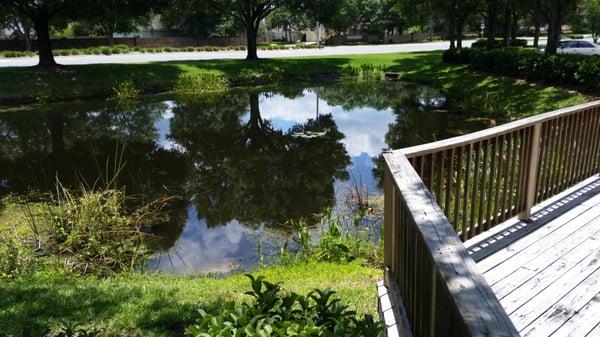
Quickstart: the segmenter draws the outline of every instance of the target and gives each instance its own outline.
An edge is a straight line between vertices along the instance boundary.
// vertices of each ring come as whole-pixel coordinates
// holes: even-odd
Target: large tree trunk
[[[246,31],[247,43],[247,55],[246,59],[249,60],[256,60],[258,59],[257,50],[257,41],[258,29],[252,24],[248,24],[247,27]]]
[[[506,3],[505,11],[504,20],[503,34],[504,38],[503,42],[505,47],[511,46],[510,45],[511,35],[512,13],[512,2],[511,0],[507,0]]]
[[[458,21],[456,25],[456,34],[457,48],[462,48],[463,46],[463,36],[462,38],[464,27],[464,22],[461,20]]]
[[[37,14],[35,18],[32,18],[37,35],[38,44],[39,60],[38,67],[53,67],[57,65],[56,61],[55,61],[51,45],[49,26],[50,17],[47,7],[41,7],[37,10]]]
[[[536,19],[534,35],[533,46],[536,48],[540,47],[539,46],[539,40],[541,29],[541,23]]]
[[[495,48],[495,36],[497,28],[498,12],[498,0],[488,0],[487,28],[487,46],[489,50]]]
[[[549,28],[548,33],[548,40],[546,48],[546,54],[556,54],[557,49],[560,42],[561,30],[562,22],[563,0],[553,0],[551,5],[550,16]]]
[[[449,23],[448,29],[450,44],[450,49],[452,49],[456,48],[456,44],[457,36],[456,37],[457,29],[457,23],[455,10],[456,8],[456,2],[457,1],[453,0],[449,2],[448,14],[449,14],[448,20],[449,18],[448,25]]]

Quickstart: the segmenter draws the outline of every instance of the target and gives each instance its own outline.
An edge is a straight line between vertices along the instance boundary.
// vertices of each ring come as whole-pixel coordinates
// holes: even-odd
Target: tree
[[[486,24],[487,46],[488,49],[493,49],[496,45],[495,39],[497,30],[498,18],[501,0],[486,0],[487,9]]]
[[[83,0],[79,1],[71,0],[0,0],[0,7],[8,8],[25,17],[32,22],[37,35],[39,60],[38,67],[54,67],[57,65],[53,55],[50,36],[50,25],[52,20],[59,14],[66,15],[71,15],[76,8],[84,8],[88,4],[90,0]]]
[[[583,23],[584,27],[588,29],[592,35],[595,43],[597,42],[600,35],[600,0],[583,0],[581,4],[580,11],[583,18]]]
[[[235,21],[239,25],[246,31],[247,47],[247,60],[258,60],[257,49],[257,41],[259,28],[262,21],[275,10],[281,7],[291,1],[281,0],[207,0],[207,4],[227,16],[231,16]]]
[[[0,28],[4,28],[14,32],[13,33],[16,37],[25,41],[26,49],[28,51],[32,50],[31,42],[33,31],[33,26],[29,19],[24,16],[17,13],[13,11],[3,11],[0,15]]]
[[[560,42],[563,22],[568,10],[570,6],[576,3],[576,0],[546,0],[549,1],[549,17],[548,40],[545,52],[548,54],[556,54],[557,49]]]
[[[269,21],[269,25],[274,28],[281,28],[285,35],[285,40],[289,42],[293,42],[291,32],[294,30],[298,31],[305,28],[309,26],[308,17],[307,19],[306,13],[298,11],[294,11],[286,7],[284,7],[277,10],[270,16]]]
[[[479,6],[479,0],[436,0],[434,3],[434,7],[443,12],[442,16],[446,17],[447,21],[450,44],[450,48],[456,48],[454,47],[462,48],[462,37],[466,23],[469,18]]]
[[[207,37],[216,32],[222,34],[228,34],[233,32],[223,31],[222,27],[228,20],[227,16],[207,4],[205,0],[174,0],[171,5],[161,10],[161,21],[164,26],[192,36],[201,37]]]
[[[114,45],[114,33],[131,33],[136,31],[138,26],[143,25],[147,25],[151,18],[152,10],[166,4],[167,0],[154,0],[150,1],[146,0],[96,0],[93,5],[87,13],[86,18],[88,22],[98,27],[99,32],[106,37],[110,46]]]

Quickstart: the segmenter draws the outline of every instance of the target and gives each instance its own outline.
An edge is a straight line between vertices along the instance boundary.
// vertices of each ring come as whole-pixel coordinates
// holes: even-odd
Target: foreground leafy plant
[[[196,325],[186,328],[186,336],[195,337],[228,336],[244,337],[291,336],[355,336],[372,337],[381,336],[381,325],[373,320],[373,316],[367,315],[361,318],[357,318],[356,312],[349,309],[340,299],[335,297],[335,292],[329,289],[321,290],[314,290],[305,296],[292,292],[286,292],[279,285],[267,282],[262,276],[256,278],[251,275],[247,275],[251,282],[252,290],[244,293],[254,298],[254,302],[238,304],[227,303],[223,311],[217,314],[209,314],[203,310],[199,310],[200,316]]]

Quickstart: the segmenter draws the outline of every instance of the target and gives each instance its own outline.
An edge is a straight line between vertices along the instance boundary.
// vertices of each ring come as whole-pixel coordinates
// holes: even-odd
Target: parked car
[[[559,54],[570,54],[593,55],[600,55],[600,46],[591,42],[583,40],[568,40],[560,42],[557,52]]]

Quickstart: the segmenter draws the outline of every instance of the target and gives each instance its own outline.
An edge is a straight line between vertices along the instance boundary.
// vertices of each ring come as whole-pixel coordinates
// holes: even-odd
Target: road
[[[144,53],[137,53],[110,55],[57,56],[56,60],[59,64],[68,65],[103,64],[118,64],[152,62],[179,61],[228,59],[243,59],[247,56],[245,51],[220,51],[216,52],[185,52],[152,54]],[[258,52],[260,58],[273,58],[341,55],[364,54],[420,52],[443,50],[449,49],[449,41],[440,41],[436,42],[399,44],[371,45],[347,46],[330,46],[320,49],[264,50]],[[0,67],[24,67],[35,66],[38,61],[37,57],[29,57],[27,58],[16,58],[12,59],[0,58]],[[463,47],[470,47],[475,40],[464,40]],[[541,37],[539,45],[545,45],[546,39]],[[531,46],[533,38],[526,38]],[[592,42],[592,39],[586,36],[586,40]]]
[[[192,52],[160,53],[156,54],[138,53],[111,55],[56,56],[56,60],[59,64],[68,65],[101,64],[114,63],[133,63],[167,61],[211,60],[216,59],[242,59],[246,57],[246,51],[221,51],[219,52]],[[449,48],[449,42],[445,41],[438,42],[376,45],[344,46],[333,46],[320,49],[266,50],[259,50],[259,57],[264,58],[319,56],[363,54],[418,52],[444,50]],[[38,61],[36,56],[26,58],[0,59],[0,67],[26,67],[36,65]],[[464,45],[468,47],[475,41],[473,40],[464,41]]]

